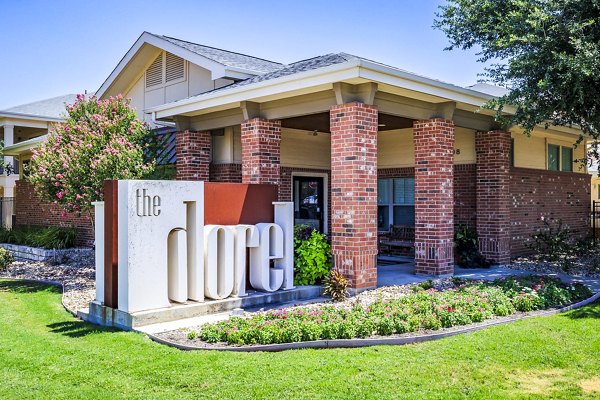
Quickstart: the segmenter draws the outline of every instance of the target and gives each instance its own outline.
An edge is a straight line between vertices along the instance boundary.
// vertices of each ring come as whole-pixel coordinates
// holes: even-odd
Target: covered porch
[[[177,179],[211,179],[217,156],[219,169],[233,171],[239,166],[239,179],[245,183],[268,183],[278,185],[280,201],[295,201],[296,223],[309,223],[330,235],[335,268],[347,277],[354,291],[377,287],[379,275],[386,269],[378,270],[379,237],[399,225],[410,226],[414,231],[409,255],[414,255],[412,274],[431,276],[454,274],[453,238],[456,223],[466,222],[478,231],[481,252],[496,264],[506,264],[509,259],[509,186],[510,136],[508,132],[492,130],[494,117],[475,113],[463,105],[438,97],[426,96],[408,97],[408,91],[400,94],[389,87],[370,82],[354,84],[337,83],[313,93],[259,102],[242,101],[234,109],[211,112],[189,111],[173,118],[177,123]],[[462,187],[464,181],[472,186],[455,193],[455,187]]]

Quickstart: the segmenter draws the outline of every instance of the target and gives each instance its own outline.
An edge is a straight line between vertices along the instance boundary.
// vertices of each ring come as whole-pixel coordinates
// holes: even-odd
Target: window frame
[[[387,203],[380,203],[379,198],[379,192],[378,195],[378,200],[377,204],[378,210],[378,217],[380,207],[387,207],[387,214],[388,225],[387,229],[383,228],[379,228],[379,220],[378,223],[378,232],[387,232],[391,225],[395,225],[394,216],[394,209],[397,207],[410,207],[414,210],[415,206],[414,180],[415,178],[411,176],[400,177],[382,178],[378,178],[378,188],[379,186],[379,181],[385,181],[387,187],[388,199]],[[398,180],[402,180],[405,186],[407,180],[413,180],[413,196],[412,203],[395,203],[394,189],[395,181]],[[404,198],[406,201],[406,190],[404,193]]]
[[[561,172],[574,172],[574,147],[550,142],[546,142],[546,170],[550,171]],[[557,169],[551,169],[549,160],[550,156],[550,146],[557,149]],[[569,169],[565,169],[566,165],[564,164],[563,155],[563,151],[568,150],[570,154],[571,161],[569,165]]]

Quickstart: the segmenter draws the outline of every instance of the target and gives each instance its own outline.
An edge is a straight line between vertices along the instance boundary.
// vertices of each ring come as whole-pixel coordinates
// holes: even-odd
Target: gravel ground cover
[[[552,274],[556,273],[563,274],[567,274],[576,277],[583,277],[596,278],[600,277],[600,255],[588,255],[579,257],[569,257],[567,264],[563,261],[546,261],[538,260],[532,257],[523,257],[515,259],[505,267],[512,269],[537,273],[548,274]]]
[[[49,281],[62,283],[64,288],[63,304],[74,314],[77,310],[87,308],[90,301],[94,300],[95,296],[95,269],[94,265],[53,264],[45,262],[23,262],[17,261],[12,263],[4,270],[0,271],[0,278],[27,279],[32,280]]]

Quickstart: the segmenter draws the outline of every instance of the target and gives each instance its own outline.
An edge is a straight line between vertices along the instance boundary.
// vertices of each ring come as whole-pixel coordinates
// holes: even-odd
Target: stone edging
[[[370,338],[342,339],[309,341],[266,345],[236,346],[220,346],[208,345],[201,347],[185,345],[167,340],[148,333],[145,333],[150,339],[158,343],[177,348],[181,350],[209,350],[243,352],[275,352],[294,349],[319,348],[351,348],[382,345],[402,345],[436,340],[448,337],[480,330],[493,326],[506,324],[517,321],[542,316],[549,316],[579,308],[592,303],[600,298],[600,291],[589,298],[562,308],[554,310],[543,311],[535,315],[527,315],[514,319],[499,321],[490,321],[489,323],[448,332],[444,332],[410,337]]]
[[[288,343],[265,345],[255,345],[242,347],[238,346],[213,346],[209,345],[202,347],[184,345],[161,338],[149,333],[144,333],[153,341],[182,350],[209,350],[243,352],[275,352],[294,349],[319,348],[352,348],[382,345],[402,345],[430,341],[480,330],[490,327],[541,316],[549,316],[586,306],[600,299],[600,291],[589,298],[559,309],[544,311],[535,315],[528,315],[513,319],[502,321],[494,321],[473,327],[468,327],[459,330],[411,337],[403,337],[379,338],[371,339],[367,338],[323,340]],[[65,310],[77,318],[77,313],[66,306],[64,302],[65,289],[63,283],[56,281],[13,278],[4,278],[0,279],[33,283],[42,283],[61,287],[62,291],[61,298],[61,303]]]

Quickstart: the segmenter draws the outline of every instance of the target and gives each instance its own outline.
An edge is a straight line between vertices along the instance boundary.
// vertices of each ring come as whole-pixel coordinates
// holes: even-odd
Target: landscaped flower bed
[[[525,312],[567,305],[585,299],[593,294],[587,287],[578,283],[568,285],[555,278],[540,276],[511,277],[491,282],[455,280],[456,288],[442,291],[415,286],[415,292],[396,299],[378,300],[366,306],[338,307],[331,305],[311,306],[257,313],[247,317],[233,317],[226,321],[203,325],[199,334],[194,331],[187,336],[192,340],[197,336],[209,343],[225,342],[234,345],[286,343],[327,339],[344,339],[401,334],[423,330],[434,330],[479,322],[498,316],[507,316],[516,312]]]

